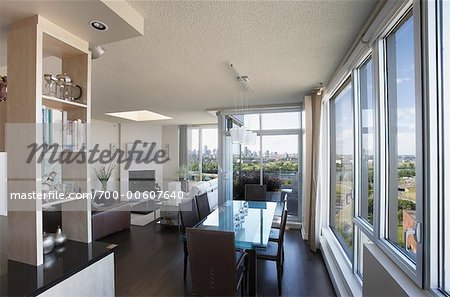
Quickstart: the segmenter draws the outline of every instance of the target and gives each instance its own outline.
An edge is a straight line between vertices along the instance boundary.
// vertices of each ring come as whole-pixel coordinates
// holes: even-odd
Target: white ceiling
[[[98,119],[120,121],[103,113],[146,109],[174,118],[157,124],[199,124],[212,123],[217,120],[205,110],[234,106],[234,98],[239,96],[239,85],[228,64],[233,63],[240,74],[249,76],[252,92],[248,96],[248,105],[254,106],[279,104],[298,103],[321,82],[327,82],[346,53],[376,3],[376,0],[307,0],[301,1],[128,1],[130,5],[145,18],[144,36],[105,45],[106,51],[105,55],[92,63],[92,90],[93,116]],[[85,1],[72,1],[89,14]]]
[[[234,106],[234,96],[239,96],[238,84],[228,64],[233,63],[241,75],[248,75],[253,92],[248,96],[249,105],[297,103],[321,82],[327,82],[346,53],[377,1],[333,1],[318,0],[314,1],[251,1],[128,1],[145,19],[145,36],[119,42],[105,46],[106,52],[102,58],[93,61],[93,110],[95,118],[113,120],[103,113],[139,109],[147,109],[174,118],[160,123],[171,124],[202,124],[217,121],[206,110]]]

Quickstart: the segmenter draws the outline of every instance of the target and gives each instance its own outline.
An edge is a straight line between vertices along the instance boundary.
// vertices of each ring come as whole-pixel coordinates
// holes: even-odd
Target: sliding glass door
[[[295,217],[299,217],[299,208],[301,211],[301,201],[299,193],[299,134],[288,134],[286,135],[268,135],[262,136],[262,148],[263,156],[262,160],[263,174],[263,183],[267,185],[268,189],[272,190],[276,193],[280,192],[281,195],[287,195],[287,206],[288,214]]]

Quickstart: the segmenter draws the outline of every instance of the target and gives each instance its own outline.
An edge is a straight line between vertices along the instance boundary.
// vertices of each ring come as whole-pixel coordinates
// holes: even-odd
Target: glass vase
[[[106,180],[100,180],[102,189],[102,191],[107,191],[107,185],[108,181]]]

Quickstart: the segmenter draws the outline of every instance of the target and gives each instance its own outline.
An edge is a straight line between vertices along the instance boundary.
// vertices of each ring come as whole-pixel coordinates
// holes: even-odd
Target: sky
[[[397,79],[397,115],[398,137],[398,150],[400,155],[415,155],[415,147],[416,143],[415,138],[415,103],[414,54],[413,18],[411,17],[396,33],[395,40],[397,47],[396,55]]]
[[[396,85],[387,87],[396,87],[397,101],[397,116],[390,119],[396,122],[397,129],[398,155],[415,155],[416,140],[415,135],[415,90],[414,47],[413,20],[412,17],[407,21],[390,38],[390,43],[395,45],[396,50],[395,53]],[[336,118],[337,155],[342,154],[351,154],[353,147],[353,137],[352,92],[350,84],[335,98]],[[363,123],[365,127],[374,125],[367,122],[374,120],[370,110],[363,110]],[[392,56],[387,55],[387,62],[394,60]],[[393,107],[389,106],[389,111],[393,111]],[[396,102],[388,97],[392,102]],[[374,107],[369,105],[369,109]],[[374,145],[372,141],[369,145]],[[395,115],[395,113],[390,114]]]

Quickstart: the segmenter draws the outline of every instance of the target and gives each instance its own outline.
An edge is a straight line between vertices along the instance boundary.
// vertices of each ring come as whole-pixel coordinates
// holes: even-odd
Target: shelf
[[[88,53],[78,48],[52,36],[44,32],[43,35],[43,48],[44,56],[55,56],[60,58],[64,58],[82,55],[86,55]],[[78,46],[82,46],[79,43]]]
[[[64,111],[83,108],[87,110],[87,105],[85,104],[65,100],[57,98],[52,96],[42,95],[42,105],[44,105],[49,108],[54,109],[64,110]]]
[[[42,208],[46,208],[52,206],[58,205],[69,202],[77,201],[82,199],[84,198],[75,198],[71,199],[67,198],[65,199],[60,199],[50,202],[45,202],[45,204],[43,200],[42,207]]]

